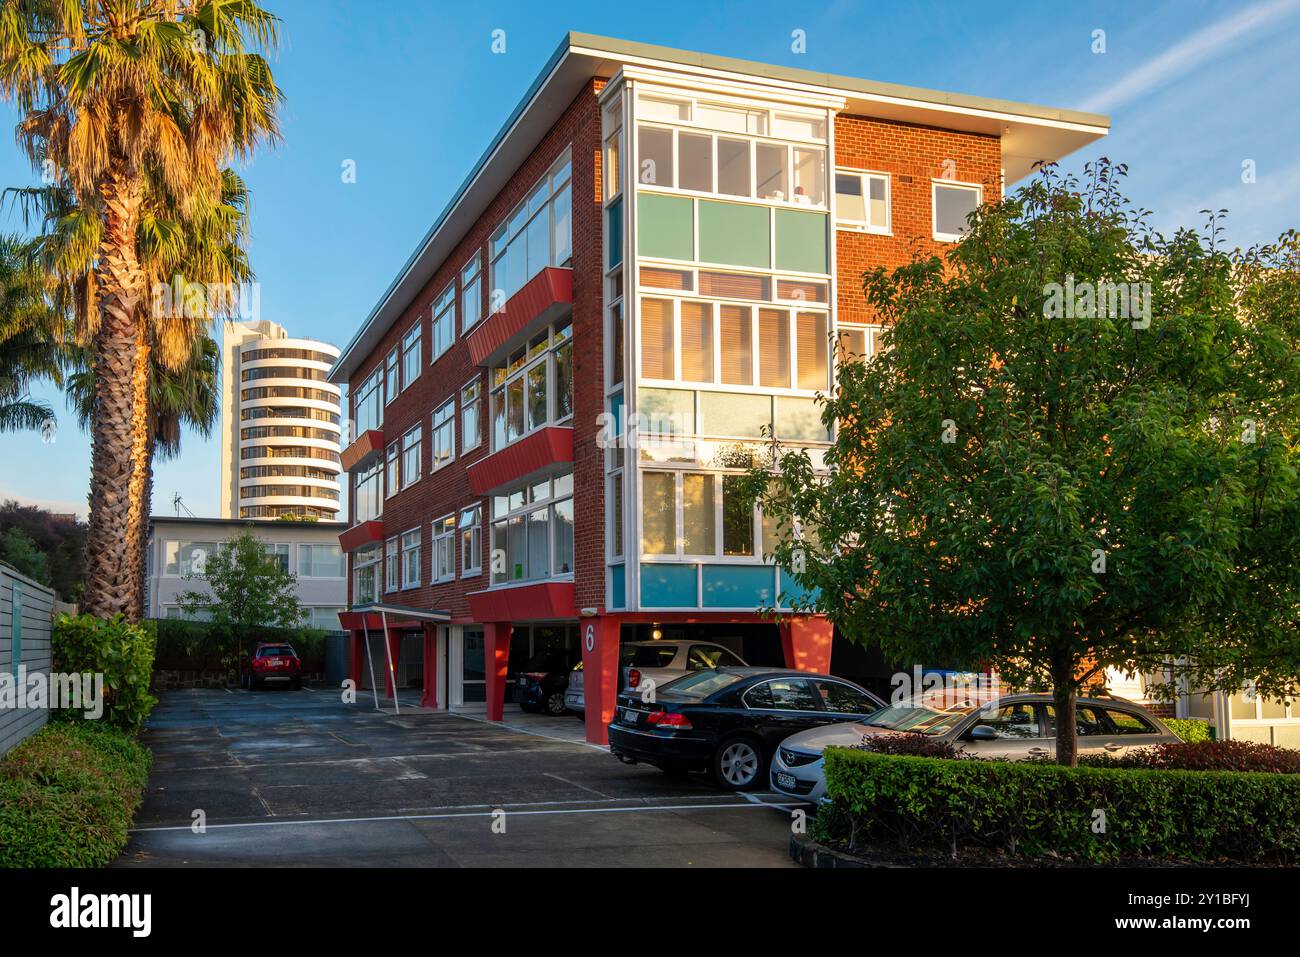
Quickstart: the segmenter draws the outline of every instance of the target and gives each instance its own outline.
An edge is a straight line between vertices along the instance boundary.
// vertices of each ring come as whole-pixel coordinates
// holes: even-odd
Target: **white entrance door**
[[[486,667],[484,634],[482,626],[452,626],[451,631],[450,651],[451,705],[457,710],[486,712]]]

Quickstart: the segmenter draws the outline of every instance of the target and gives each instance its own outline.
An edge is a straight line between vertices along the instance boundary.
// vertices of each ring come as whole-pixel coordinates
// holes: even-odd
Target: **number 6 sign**
[[[585,632],[585,638],[584,638],[586,650],[590,652],[594,651],[595,641],[595,633],[594,624],[587,624]]]

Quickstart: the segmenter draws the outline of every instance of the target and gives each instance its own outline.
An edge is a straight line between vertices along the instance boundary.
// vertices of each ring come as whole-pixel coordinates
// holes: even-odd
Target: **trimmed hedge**
[[[157,630],[157,649],[154,670],[228,672],[233,676],[237,670],[240,653],[249,653],[259,642],[285,642],[291,644],[302,659],[305,673],[324,671],[325,631],[306,627],[288,629],[266,626],[257,628],[242,636],[237,636],[223,628],[208,622],[173,619],[159,619],[154,622]]]
[[[1166,718],[1162,722],[1184,742],[1191,743],[1215,740],[1214,728],[1208,721],[1201,719],[1190,719]]]
[[[1036,762],[969,761],[879,754],[856,749],[828,748],[825,760],[829,813],[817,816],[818,839],[854,849],[865,841],[905,848],[938,848],[956,855],[966,846],[1032,856],[1048,855],[1097,862],[1136,858],[1205,861],[1224,859],[1260,863],[1300,862],[1300,776],[1279,774],[1076,767]]]
[[[79,673],[102,674],[105,703],[104,721],[132,731],[139,729],[158,700],[149,693],[156,645],[156,632],[151,622],[127,623],[121,615],[105,619],[86,614],[72,615],[60,614],[54,623],[51,634],[52,671],[58,673]],[[81,720],[81,712],[58,711],[59,719]]]
[[[1184,742],[1164,744],[1135,749],[1115,758],[1106,754],[1081,756],[1079,763],[1102,767],[1141,768],[1166,770],[1255,772],[1283,774],[1300,774],[1300,750],[1244,740],[1208,740],[1192,743]]]
[[[52,723],[10,751],[0,762],[0,867],[95,867],[109,864],[126,845],[133,816],[141,802],[153,756],[129,734],[100,722],[85,721]]]

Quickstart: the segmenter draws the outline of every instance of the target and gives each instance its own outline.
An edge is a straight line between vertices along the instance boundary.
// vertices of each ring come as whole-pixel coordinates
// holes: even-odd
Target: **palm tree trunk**
[[[132,491],[135,468],[132,427],[135,420],[136,392],[137,311],[145,291],[145,275],[138,261],[135,244],[142,193],[141,182],[119,158],[101,190],[105,222],[98,252],[97,272],[100,324],[94,339],[95,413],[92,419],[92,458],[84,601],[84,610],[102,618],[120,613],[134,621],[141,582],[134,572],[127,535],[132,523]]]
[[[137,339],[132,382],[134,404],[131,427],[131,450],[132,470],[129,494],[131,505],[130,519],[126,534],[127,558],[135,585],[132,611],[127,615],[135,620],[143,619],[145,612],[146,565],[145,561],[151,493],[153,436],[152,431],[152,411],[149,400],[149,386],[151,359],[151,344],[148,327],[143,305],[137,314]]]

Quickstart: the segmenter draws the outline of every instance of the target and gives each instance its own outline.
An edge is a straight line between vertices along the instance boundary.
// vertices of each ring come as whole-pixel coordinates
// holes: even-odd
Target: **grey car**
[[[928,696],[892,705],[860,722],[831,725],[800,732],[784,740],[776,750],[770,768],[770,783],[775,792],[819,803],[825,795],[823,750],[829,746],[856,746],[866,737],[897,733],[921,733],[949,743],[979,757],[1010,760],[1049,759],[1055,756],[1055,726],[1053,698],[1047,694],[1013,694],[963,701],[959,704]],[[1080,698],[1076,705],[1079,754],[1107,753],[1118,755],[1132,749],[1181,740],[1141,705],[1113,697]]]

